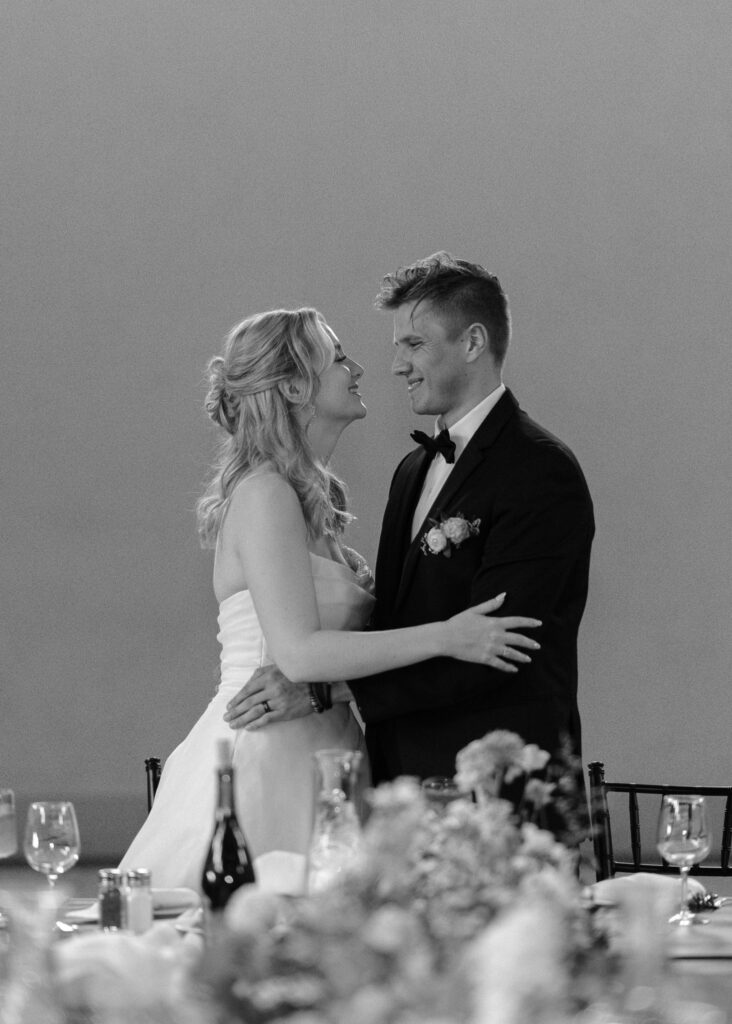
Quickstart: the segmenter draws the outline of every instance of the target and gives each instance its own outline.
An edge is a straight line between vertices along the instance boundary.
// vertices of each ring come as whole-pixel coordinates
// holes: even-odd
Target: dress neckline
[[[324,562],[341,569],[345,571],[351,579],[353,583],[361,589],[356,572],[350,566],[344,562],[340,562],[328,557],[309,551],[308,553],[312,559],[317,559],[322,562]],[[234,599],[250,593],[249,589],[247,588],[236,591],[228,597],[219,602],[219,609]]]

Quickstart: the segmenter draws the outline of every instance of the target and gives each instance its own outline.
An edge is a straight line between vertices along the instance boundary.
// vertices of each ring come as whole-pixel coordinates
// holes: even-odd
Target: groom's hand
[[[243,728],[250,732],[259,729],[273,722],[295,719],[313,713],[307,686],[293,683],[279,671],[275,665],[259,668],[235,697],[228,702],[224,719],[234,730]]]

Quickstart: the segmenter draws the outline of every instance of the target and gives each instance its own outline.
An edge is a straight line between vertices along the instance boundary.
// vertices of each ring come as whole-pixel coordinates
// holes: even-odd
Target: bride
[[[213,587],[219,606],[221,685],[194,727],[167,760],[151,812],[119,865],[121,869],[150,868],[154,886],[189,886],[198,890],[215,814],[217,740],[232,740],[238,816],[254,856],[273,850],[306,852],[312,820],[312,753],[328,746],[363,750],[361,729],[347,703],[336,704],[322,714],[317,698],[309,699],[307,681],[358,678],[443,655],[502,668],[497,652],[521,662],[529,659],[515,648],[536,645],[512,630],[537,624],[534,619],[489,617],[502,600],[487,601],[446,621],[389,631],[363,632],[373,604],[370,574],[362,559],[340,542],[349,518],[343,485],[327,466],[343,428],[367,414],[357,385],[364,369],[345,354],[335,334],[315,309],[276,310],[249,317],[230,332],[222,355],[210,360],[206,411],[224,434],[210,484],[197,505],[198,525],[203,545],[214,548]],[[224,719],[227,703],[259,666],[275,663],[291,681],[303,683],[303,716],[257,731],[231,730]]]

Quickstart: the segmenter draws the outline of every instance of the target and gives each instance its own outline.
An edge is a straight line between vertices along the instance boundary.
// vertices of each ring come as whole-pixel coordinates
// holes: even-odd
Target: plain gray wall
[[[192,512],[214,441],[202,412],[203,368],[231,325],[246,314],[274,306],[316,305],[366,370],[367,420],[350,428],[335,458],[359,517],[351,539],[372,560],[389,477],[414,425],[402,383],[390,377],[391,321],[371,306],[383,273],[442,247],[499,273],[511,300],[515,330],[505,378],[527,411],[571,445],[583,465],[595,500],[598,524],[589,603],[581,635],[581,694],[586,758],[602,757],[614,774],[730,782],[730,528],[732,497],[730,314],[732,19],[729,3],[656,0],[450,0],[302,0],[118,0],[106,2],[9,0],[0,10],[0,70],[2,125],[2,587],[0,784],[15,786],[21,800],[66,795],[78,803],[85,852],[106,855],[124,847],[144,813],[143,758],[168,753],[196,718],[210,694],[218,652],[210,554],[198,548]]]

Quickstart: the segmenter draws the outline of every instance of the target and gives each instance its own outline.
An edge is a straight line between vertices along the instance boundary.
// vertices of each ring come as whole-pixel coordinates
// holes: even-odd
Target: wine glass
[[[12,856],[18,849],[14,793],[12,789],[0,789],[0,858]]]
[[[5,858],[13,855],[18,849],[14,793],[12,789],[0,788],[0,858]],[[0,906],[0,954],[6,953],[8,937],[7,939],[8,918]]]
[[[28,810],[24,844],[25,857],[31,867],[47,876],[50,888],[53,888],[58,876],[73,867],[79,859],[80,847],[80,837],[73,803],[66,801],[33,802]]]
[[[680,910],[670,918],[670,922],[683,927],[698,923],[688,907],[688,876],[691,866],[701,862],[709,854],[712,838],[707,819],[706,804],[703,796],[684,794],[663,796],[658,822],[657,847],[662,857],[669,863],[679,867],[681,879]]]

